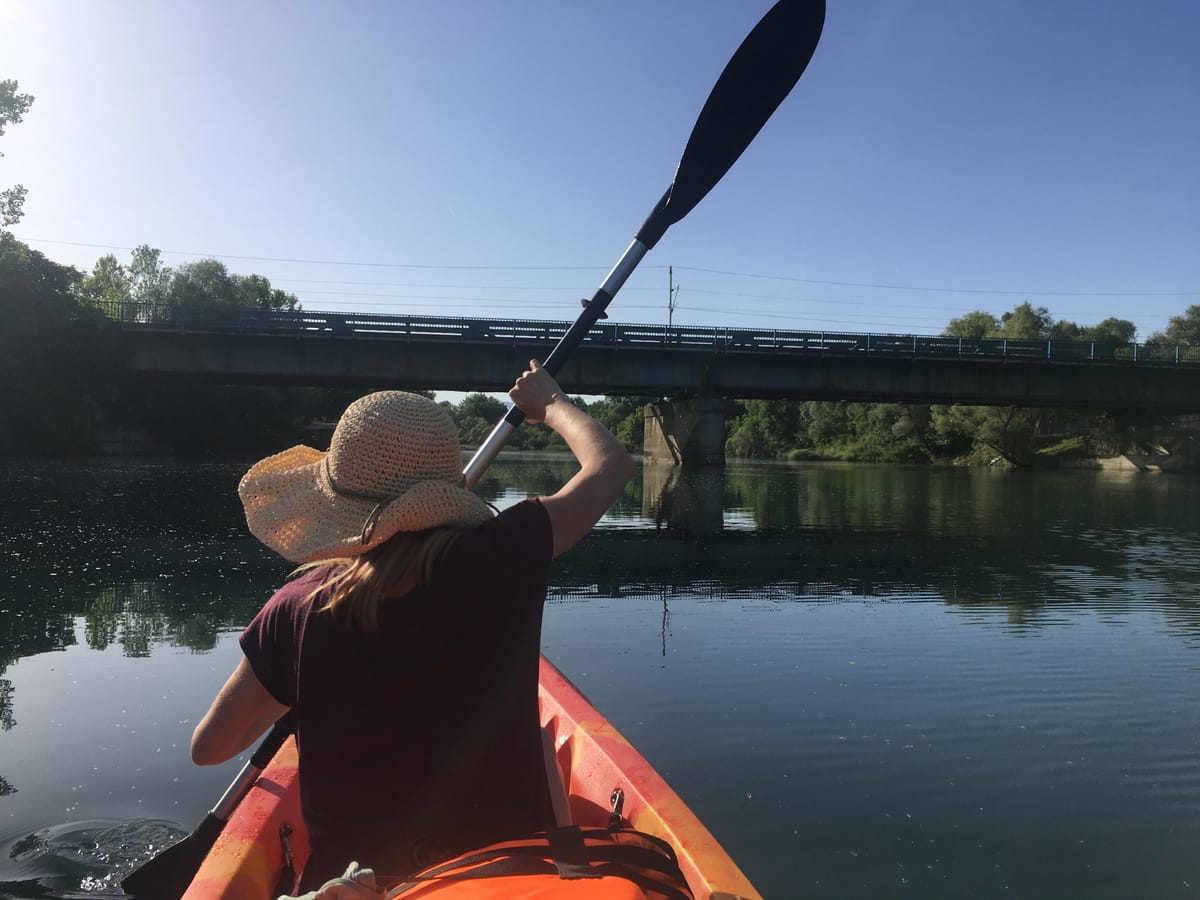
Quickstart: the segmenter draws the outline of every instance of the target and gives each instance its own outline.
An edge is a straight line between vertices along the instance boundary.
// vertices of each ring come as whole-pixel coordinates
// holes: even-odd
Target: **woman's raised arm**
[[[563,438],[581,466],[580,471],[552,495],[540,498],[551,520],[553,536],[553,554],[557,557],[583,538],[618,497],[635,472],[634,460],[620,442],[603,426],[577,407],[565,396],[552,376],[535,360],[531,360],[529,369],[518,378],[508,395],[531,423],[543,422]]]

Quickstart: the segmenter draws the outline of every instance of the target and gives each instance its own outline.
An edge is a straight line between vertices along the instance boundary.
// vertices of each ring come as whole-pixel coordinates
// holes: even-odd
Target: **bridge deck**
[[[626,346],[663,345],[703,349],[771,352],[899,354],[921,357],[949,356],[1134,365],[1200,365],[1200,347],[1065,341],[1044,341],[895,334],[635,324],[596,323],[584,342],[594,346]],[[443,340],[458,342],[556,342],[572,324],[563,321],[448,317],[366,313],[203,308],[154,310],[151,315],[134,304],[123,304],[113,312],[127,329],[257,334],[297,334],[352,337],[384,336],[398,339]]]
[[[577,393],[669,397],[706,396],[748,399],[753,397],[1141,409],[1157,413],[1195,411],[1200,407],[1200,347],[812,331],[604,323],[595,326],[559,374],[564,388]],[[568,322],[359,313],[195,308],[144,311],[132,306],[117,311],[126,332],[130,370],[263,383],[293,383],[446,390],[506,390],[531,356],[543,356],[571,326]]]

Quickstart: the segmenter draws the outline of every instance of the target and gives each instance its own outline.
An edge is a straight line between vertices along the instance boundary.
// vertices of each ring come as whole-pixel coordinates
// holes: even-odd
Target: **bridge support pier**
[[[646,462],[669,462],[676,466],[723,465],[725,437],[723,401],[717,398],[698,398],[693,400],[651,403],[644,408],[644,440],[643,455]]]

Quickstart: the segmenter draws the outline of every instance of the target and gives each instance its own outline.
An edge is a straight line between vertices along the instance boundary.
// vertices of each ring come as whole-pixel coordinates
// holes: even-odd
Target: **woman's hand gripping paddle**
[[[768,11],[735,52],[711,92],[693,128],[672,183],[591,300],[584,303],[584,310],[542,364],[554,375],[599,318],[605,318],[605,308],[647,252],[658,242],[668,228],[688,214],[725,175],[797,82],[812,57],[822,31],[825,15],[825,0],[780,0]],[[514,406],[492,431],[464,469],[466,486],[473,488],[525,416]]]

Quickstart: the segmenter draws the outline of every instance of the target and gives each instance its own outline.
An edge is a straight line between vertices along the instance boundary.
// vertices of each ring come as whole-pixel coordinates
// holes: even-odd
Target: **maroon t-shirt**
[[[325,598],[305,599],[328,572],[323,569],[308,573],[275,593],[241,636],[241,647],[256,675],[275,699],[294,709],[299,750],[301,799],[312,851],[300,889],[309,890],[340,874],[352,859],[383,874],[404,875],[460,851],[552,826],[541,745],[537,695],[541,619],[552,552],[551,525],[542,503],[530,499],[460,536],[445,554],[430,585],[382,604],[379,634],[363,634],[341,616],[317,611]]]

